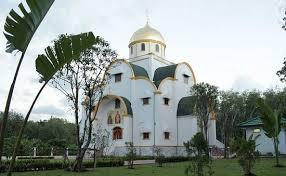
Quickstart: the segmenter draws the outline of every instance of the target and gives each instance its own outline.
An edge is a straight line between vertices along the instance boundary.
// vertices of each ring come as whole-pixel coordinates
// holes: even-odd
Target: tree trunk
[[[93,170],[96,170],[96,148],[94,144],[94,156],[93,160],[94,164]]]
[[[273,143],[274,142],[275,156],[276,162],[276,166],[279,166],[279,156],[278,145],[278,141],[277,137],[274,137]]]
[[[4,112],[2,122],[0,134],[0,162],[1,162],[3,150],[4,142],[5,132],[8,118],[10,106],[14,89],[16,82],[20,67],[24,57],[26,50],[27,49],[25,49],[21,56],[16,69],[14,76],[13,81],[10,87],[8,97],[6,101],[5,109]]]
[[[15,162],[16,157],[18,149],[20,145],[21,140],[23,135],[24,130],[30,115],[35,104],[42,91],[46,85],[47,85],[48,81],[46,81],[41,88],[35,98],[25,118],[19,133],[14,149],[12,159],[10,162],[10,164],[7,176],[11,176],[12,174],[13,169]]]
[[[227,140],[226,131],[224,131],[224,158],[227,158]]]
[[[91,119],[89,118],[89,124],[88,133],[88,137],[86,143],[85,143],[83,148],[80,148],[80,152],[77,155],[76,160],[73,166],[73,171],[78,172],[82,171],[83,169],[82,165],[84,156],[89,146],[91,141],[92,125]],[[90,111],[89,113],[89,117],[90,117]]]

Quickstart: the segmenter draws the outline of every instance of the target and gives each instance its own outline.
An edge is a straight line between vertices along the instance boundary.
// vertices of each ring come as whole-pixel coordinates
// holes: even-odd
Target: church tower
[[[137,30],[132,36],[129,42],[129,57],[130,59],[135,58],[146,55],[151,53],[159,57],[164,58],[165,56],[165,52],[166,46],[165,41],[163,37],[160,33],[160,32],[150,26],[148,21],[144,27]]]
[[[173,63],[165,59],[165,55],[166,45],[165,41],[163,37],[159,31],[151,27],[148,21],[147,21],[146,25],[135,32],[133,34],[129,42],[129,62],[138,65],[142,67],[147,71],[149,78],[153,79],[154,73],[157,68],[172,65]]]

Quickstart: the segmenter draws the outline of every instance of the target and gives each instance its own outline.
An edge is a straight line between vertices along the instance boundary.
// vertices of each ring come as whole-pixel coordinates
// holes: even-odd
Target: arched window
[[[110,114],[108,117],[107,123],[109,124],[113,124],[112,116]]]
[[[115,107],[116,109],[120,108],[120,100],[119,99],[115,99]]]
[[[159,45],[157,43],[155,46],[156,52],[159,52]]]
[[[114,128],[113,129],[113,140],[115,140],[122,139],[122,129],[120,127],[116,127]]]
[[[133,46],[131,46],[130,51],[132,55],[133,53]]]
[[[143,42],[141,45],[141,51],[145,51],[145,44]]]

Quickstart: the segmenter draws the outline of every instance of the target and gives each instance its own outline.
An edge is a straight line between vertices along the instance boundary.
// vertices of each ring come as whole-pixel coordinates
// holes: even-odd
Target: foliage
[[[194,155],[189,166],[187,167],[185,171],[186,175],[193,175],[202,176],[206,175],[206,171],[208,174],[208,175],[212,175],[213,173],[213,171],[211,171],[211,163],[210,159],[208,155],[208,144],[204,137],[205,136],[201,133],[196,133],[191,140],[184,143],[185,148],[186,146],[186,151],[188,152],[188,156]],[[208,171],[205,170],[208,169]]]
[[[261,113],[261,115],[260,117],[263,123],[263,130],[265,131],[265,135],[268,137],[273,139],[274,151],[275,149],[276,166],[280,166],[279,161],[279,152],[278,148],[279,142],[279,134],[281,130],[281,112],[280,114],[279,110],[272,110],[270,106],[269,105],[265,103],[263,99],[258,99],[257,104]]]
[[[279,77],[281,82],[286,82],[286,58],[284,58],[283,66],[280,70],[276,72],[277,76]],[[286,29],[285,27],[284,25],[284,29]]]
[[[23,134],[30,115],[35,104],[41,93],[47,84],[54,75],[58,71],[67,64],[68,64],[75,59],[77,59],[80,54],[85,50],[93,45],[95,41],[94,35],[90,32],[88,33],[83,33],[76,35],[64,36],[55,41],[54,42],[54,46],[50,47],[50,46],[45,49],[45,54],[39,55],[36,61],[36,67],[37,71],[41,76],[41,80],[46,82],[42,86],[38,92],[31,105],[28,112],[25,117],[24,122],[21,127],[15,146],[9,170],[7,175],[10,176],[15,162],[17,152],[20,145]]]
[[[109,131],[105,129],[99,124],[97,124],[96,129],[92,134],[92,138],[91,143],[92,144],[94,145],[94,149],[97,151],[100,156],[103,156],[105,151],[109,147],[112,145],[112,141],[110,141],[111,137],[110,137],[111,135]]]
[[[85,51],[76,61],[72,62],[58,72],[53,79],[51,83],[51,86],[57,89],[66,96],[74,112],[76,127],[76,143],[78,152],[77,155],[76,160],[73,164],[73,171],[82,171],[82,162],[84,155],[90,144],[92,139],[92,125],[98,109],[94,105],[100,102],[102,95],[103,90],[109,78],[107,71],[109,65],[116,59],[117,55],[115,51],[111,49],[109,43],[102,38],[98,36],[95,43],[92,48]],[[80,103],[81,105],[80,98],[82,96],[86,97],[83,103],[84,107],[83,112],[87,118],[82,118],[81,125],[79,119]],[[80,133],[80,125],[82,128],[83,133]]]
[[[130,169],[134,169],[134,162],[136,155],[136,148],[134,146],[133,142],[126,142],[125,145],[126,145],[126,149],[127,151],[126,156],[128,163],[128,168]]]
[[[52,147],[54,155],[63,155],[64,149],[68,147],[72,153],[73,147],[75,143],[75,124],[66,121],[60,118],[51,117],[49,120],[40,121],[36,122],[32,121],[28,121],[26,128],[23,135],[24,136],[21,142],[17,155],[25,156],[29,156],[33,155],[33,147],[37,147],[37,155],[50,155]],[[4,146],[3,155],[7,157],[11,157],[13,152],[13,147],[16,141],[16,136],[19,132],[19,129],[25,118],[21,114],[12,111],[9,115],[7,126],[7,131],[5,139]],[[0,120],[3,113],[0,111]]]
[[[6,21],[4,28],[5,31],[4,34],[7,40],[8,40],[7,45],[7,49],[6,51],[11,53],[15,50],[20,50],[18,51],[24,52],[28,46],[39,25],[40,25],[46,14],[47,13],[54,2],[54,0],[37,1],[33,0],[26,0],[26,2],[29,8],[30,12],[27,11],[22,3],[19,4],[19,8],[23,15],[17,14],[13,9],[9,12],[9,16],[7,16]]]
[[[169,157],[165,157],[159,158],[160,160],[160,162],[165,163],[169,163],[180,162],[189,161],[193,158],[190,157],[180,156],[173,156]],[[156,163],[159,163],[159,161],[157,161],[156,162],[157,158],[155,158]]]
[[[241,135],[239,130],[236,126],[244,117],[244,106],[245,106],[244,102],[244,97],[239,94],[238,92],[228,91],[221,91],[220,94],[219,98],[220,100],[218,108],[217,119],[217,130],[219,131],[220,137],[221,137],[225,147],[224,152],[224,156],[226,159],[227,155],[227,148],[229,145],[230,138]]]
[[[208,120],[209,122],[210,115],[215,116],[215,112],[217,108],[218,102],[218,96],[219,92],[218,91],[218,87],[202,82],[203,83],[195,84],[191,89],[191,93],[195,100],[195,104],[194,108],[195,112],[199,119],[199,123],[201,130],[202,131],[204,135],[206,140],[207,140]]]
[[[254,175],[251,171],[257,159],[258,155],[258,154],[255,150],[256,146],[256,142],[255,141],[259,136],[258,134],[254,139],[252,134],[248,139],[242,138],[232,139],[230,145],[232,151],[235,152],[238,158],[238,161],[240,165],[243,169],[245,175],[248,176]]]
[[[155,157],[155,161],[158,165],[158,167],[162,167],[162,163],[163,164],[165,160],[163,159],[165,159],[164,155],[163,155],[160,147],[156,146],[154,148]]]
[[[19,172],[47,170],[63,169],[66,167],[65,166],[62,160],[50,160],[46,158],[29,159],[28,158],[26,159],[16,160],[15,166],[13,170],[15,172]],[[124,165],[124,161],[119,159],[114,159],[116,160],[99,160],[97,163],[97,167],[117,167],[122,166]],[[1,166],[0,169],[0,173],[3,172],[7,171],[7,170],[9,166],[9,161],[4,161]],[[84,167],[88,168],[92,168],[93,166],[93,162],[88,160],[83,162]]]
[[[12,53],[14,51],[18,51],[22,52],[20,59],[18,62],[17,66],[12,83],[10,87],[6,103],[0,130],[0,161],[1,161],[4,143],[4,139],[7,121],[14,89],[20,68],[27,49],[31,40],[42,21],[52,5],[54,0],[37,1],[33,0],[25,0],[30,10],[27,10],[21,2],[18,6],[23,16],[12,9],[9,13],[10,14],[6,17],[6,21],[4,27],[4,34],[7,40],[6,52]]]

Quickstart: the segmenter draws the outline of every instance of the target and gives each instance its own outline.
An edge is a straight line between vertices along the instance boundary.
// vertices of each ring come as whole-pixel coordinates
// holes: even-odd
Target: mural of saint
[[[121,122],[121,118],[119,112],[117,110],[117,113],[115,117],[115,124],[120,124]]]
[[[108,122],[107,120],[108,124],[112,124],[113,122],[111,115],[108,116]]]

